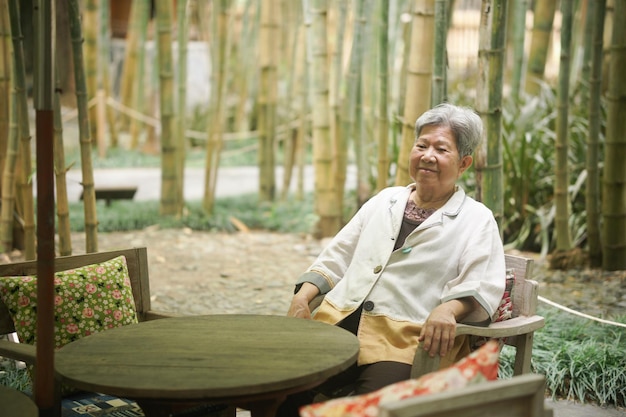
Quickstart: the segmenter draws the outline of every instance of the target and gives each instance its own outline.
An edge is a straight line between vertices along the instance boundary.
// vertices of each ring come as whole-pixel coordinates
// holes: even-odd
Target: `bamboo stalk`
[[[110,0],[100,0],[100,34],[99,41],[100,49],[99,59],[101,71],[101,87],[105,93],[105,97],[109,97],[113,96],[111,81],[110,62],[111,48],[110,11]],[[118,147],[118,137],[116,123],[115,113],[111,107],[106,106],[106,119],[108,130],[110,147]]]
[[[174,125],[175,119],[173,99],[174,80],[172,53],[172,3],[168,0],[157,0],[156,5],[158,56],[159,88],[161,124],[161,188],[160,211],[162,215],[181,215],[181,207],[178,203],[177,192],[177,186],[180,182],[178,178],[179,174],[178,166],[177,143],[174,137]]]
[[[274,201],[276,189],[275,168],[275,142],[276,120],[277,80],[277,65],[279,48],[278,43],[278,32],[279,10],[275,1],[271,0],[262,0],[261,7],[261,25],[259,35],[259,41],[260,51],[259,56],[260,84],[258,100],[259,114],[259,151],[258,155],[259,173],[259,200],[264,201]]]
[[[414,125],[417,118],[429,108],[431,101],[433,54],[434,42],[434,0],[414,0],[411,12],[412,18],[411,40],[410,45],[411,49],[407,68],[406,87],[407,93],[404,105],[402,140],[397,162],[395,185],[406,185],[411,181],[408,171],[408,163],[410,151],[415,141]]]
[[[602,263],[602,255],[600,219],[601,218],[600,205],[601,200],[600,192],[599,158],[601,123],[602,119],[601,114],[602,62],[603,56],[602,51],[605,8],[606,4],[604,0],[591,2],[592,23],[591,64],[589,84],[589,123],[587,141],[586,165],[587,173],[586,195],[587,233],[590,263],[592,267],[599,267]]]
[[[220,158],[224,140],[223,124],[224,118],[224,102],[223,98],[225,94],[229,45],[230,2],[226,0],[222,0],[214,3],[213,17],[214,39],[216,43],[212,51],[212,60],[216,67],[213,72],[211,84],[215,90],[211,107],[212,122],[207,127],[207,139],[205,175],[205,187],[203,199],[203,210],[207,213],[212,213],[215,200],[215,192]]]
[[[4,172],[4,163],[9,134],[10,114],[10,99],[12,87],[11,86],[11,65],[12,61],[11,54],[11,38],[8,5],[8,0],[0,0],[0,172]]]
[[[36,246],[34,212],[33,188],[30,176],[32,172],[31,151],[31,139],[29,125],[28,108],[25,84],[25,75],[23,43],[19,13],[19,6],[18,1],[14,0],[9,5],[10,16],[12,31],[14,58],[14,87],[17,97],[17,118],[19,137],[19,145],[20,167],[18,171],[16,184],[19,202],[21,200],[24,233],[25,259],[31,260],[36,258]]]
[[[388,35],[389,27],[389,7],[383,3],[381,8],[380,19],[380,32],[378,37],[379,43],[378,81],[379,95],[377,119],[378,153],[377,158],[378,162],[377,171],[377,182],[376,189],[381,190],[387,186],[389,174],[389,166],[390,162],[388,149],[389,145],[388,101],[389,95],[388,91],[389,77],[388,51],[389,39]]]
[[[99,0],[84,0],[83,25],[84,42],[83,47],[85,59],[84,63],[87,91],[87,101],[90,102],[96,98],[98,89],[98,75],[99,61],[98,46],[99,20],[98,16]],[[97,139],[99,130],[98,110],[97,105],[89,107],[90,136]]]
[[[61,115],[61,91],[59,79],[57,75],[57,87],[54,98],[54,166],[57,204],[56,207],[58,230],[59,256],[68,256],[72,254],[71,233],[69,211],[69,206],[67,192],[66,174],[69,169],[65,164],[65,159],[63,135],[63,125]]]
[[[178,105],[177,110],[176,127],[178,170],[177,200],[181,211],[184,204],[184,175],[186,148],[186,131],[187,117],[186,113],[187,107],[187,58],[188,54],[189,22],[190,5],[188,0],[179,0],[177,3],[177,22],[178,35],[177,39],[178,53],[178,65],[177,82],[178,94],[177,101]]]
[[[70,0],[68,9],[74,61],[74,71],[78,113],[78,120],[81,163],[85,225],[86,243],[86,253],[98,252],[97,229],[98,223],[96,210],[95,187],[91,154],[92,140],[90,135],[85,73],[83,65],[82,32],[80,17],[80,6],[78,0]]]
[[[569,175],[568,158],[569,150],[568,127],[569,101],[569,88],[571,57],[571,42],[573,18],[573,7],[571,2],[563,1],[561,5],[562,22],[561,27],[561,51],[559,71],[559,79],[557,93],[557,108],[555,154],[555,174],[554,193],[556,213],[555,217],[556,251],[568,251],[572,249],[572,243],[571,232],[569,223],[571,210],[569,195]]]
[[[18,116],[17,91],[13,87],[10,97],[10,116],[9,131],[3,175],[2,176],[2,200],[0,217],[1,227],[0,226],[3,252],[10,253],[13,248],[13,234],[14,214],[16,197],[15,193],[16,173],[18,154],[19,137],[18,128]]]
[[[139,21],[133,24],[137,32],[137,37],[136,41],[137,47],[136,56],[134,60],[136,73],[140,74],[144,74],[146,57],[146,41],[149,16],[150,0],[135,0],[132,5],[138,9],[132,14],[132,18],[139,19]],[[141,113],[146,113],[147,107],[145,95],[145,79],[142,78],[133,83],[131,97],[133,109]],[[130,122],[130,149],[138,149],[141,126],[137,119],[133,118]]]

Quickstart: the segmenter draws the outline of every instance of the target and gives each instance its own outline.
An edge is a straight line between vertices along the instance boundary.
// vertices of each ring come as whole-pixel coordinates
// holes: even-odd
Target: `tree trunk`
[[[174,136],[174,125],[175,121],[174,106],[174,81],[172,51],[172,3],[168,0],[159,0],[155,3],[156,11],[158,55],[159,95],[161,130],[161,188],[160,211],[161,215],[181,216],[183,207],[179,204],[178,197],[179,173],[178,144]]]
[[[431,101],[432,73],[434,50],[434,0],[413,0],[412,23],[409,61],[407,66],[406,98],[404,106],[402,140],[397,162],[395,185],[406,185],[411,182],[408,170],[408,162],[411,149],[415,141],[415,122],[420,115],[429,109]]]
[[[69,16],[73,55],[78,114],[82,178],[86,242],[86,253],[98,252],[97,230],[98,224],[96,210],[95,188],[91,152],[92,141],[90,134],[88,114],[88,107],[82,45],[83,38],[80,17],[80,8],[78,0],[70,0],[68,11]]]
[[[555,179],[554,192],[556,212],[555,217],[556,251],[568,251],[572,249],[572,242],[569,224],[571,209],[569,195],[569,180],[568,157],[569,150],[568,129],[569,95],[571,36],[572,32],[573,10],[572,1],[561,1],[562,22],[561,27],[561,48],[559,74],[559,83],[557,91],[557,109],[555,155]]]
[[[602,72],[602,60],[604,20],[606,0],[601,0],[591,1],[589,11],[592,15],[591,23],[592,27],[592,41],[590,45],[591,63],[588,82],[589,86],[589,123],[587,141],[586,165],[587,173],[586,188],[587,242],[591,267],[600,267],[602,263],[602,253],[600,229],[600,178],[598,166],[599,165],[600,135],[602,123],[601,106]]]
[[[626,123],[626,80],[623,76],[623,72],[626,65],[626,26],[622,23],[626,21],[626,3],[622,1],[616,1],[614,11],[614,21],[620,23],[613,26],[611,46],[611,59],[609,76],[608,101],[608,111],[603,182],[602,198],[603,228],[603,260],[602,265],[604,270],[626,270],[626,207],[624,203],[626,199],[626,139],[624,135]]]
[[[544,78],[544,74],[547,57],[551,42],[552,29],[557,3],[555,0],[536,0],[534,10],[534,19],[530,49],[528,61],[526,81],[526,92],[531,95],[537,95],[541,88],[541,83]]]

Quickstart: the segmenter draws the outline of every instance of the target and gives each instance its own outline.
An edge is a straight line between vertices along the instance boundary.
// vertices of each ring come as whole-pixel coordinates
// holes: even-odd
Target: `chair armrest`
[[[515,336],[523,334],[531,333],[545,326],[545,321],[542,316],[534,315],[532,316],[521,316],[498,322],[495,322],[486,327],[475,326],[463,324],[457,324],[456,332],[456,336],[465,335],[486,336],[492,338],[498,338]]]
[[[0,340],[0,356],[1,356],[15,360],[22,361],[34,365],[36,362],[36,346],[24,343],[17,343],[5,340]]]
[[[170,313],[162,312],[158,311],[151,310],[144,313],[144,320],[147,321],[158,319],[168,318],[180,316],[180,315],[172,313]]]

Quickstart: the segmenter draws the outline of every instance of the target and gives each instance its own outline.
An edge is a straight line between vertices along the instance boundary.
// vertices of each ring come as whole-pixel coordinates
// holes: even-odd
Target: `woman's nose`
[[[431,162],[434,161],[434,153],[432,148],[430,147],[428,147],[424,152],[423,156],[422,158],[427,161]]]

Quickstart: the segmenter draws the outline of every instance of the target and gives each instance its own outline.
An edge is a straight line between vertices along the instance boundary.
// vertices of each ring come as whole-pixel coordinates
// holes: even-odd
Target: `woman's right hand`
[[[296,294],[292,300],[288,311],[287,316],[307,319],[311,319],[311,312],[309,308],[309,303],[306,297]]]
[[[305,282],[294,296],[286,316],[309,319],[311,318],[311,312],[309,306],[310,301],[318,295],[320,291],[318,287],[311,283]]]

